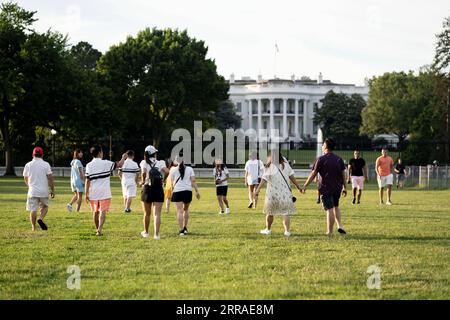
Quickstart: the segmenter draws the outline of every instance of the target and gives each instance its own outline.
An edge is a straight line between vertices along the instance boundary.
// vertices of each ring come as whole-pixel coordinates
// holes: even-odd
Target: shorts
[[[85,190],[84,185],[84,184],[81,180],[71,181],[71,186],[72,192],[75,192],[84,193]]]
[[[383,188],[387,186],[388,185],[393,185],[393,176],[391,173],[390,175],[384,176],[379,176],[377,177],[379,188]]]
[[[182,202],[186,204],[188,204],[192,202],[192,191],[178,191],[180,192],[175,192],[173,193],[171,201],[174,202]]]
[[[253,185],[258,186],[260,183],[261,179],[259,178],[255,180],[254,179],[253,181],[251,176],[248,176],[247,179],[247,185],[251,186]]]
[[[95,212],[109,212],[110,207],[111,199],[105,199],[101,200],[90,200],[90,206],[92,211]]]
[[[136,184],[122,184],[122,190],[123,198],[132,198],[136,197],[137,188]]]
[[[216,189],[216,195],[219,196],[225,196],[225,197],[227,196],[228,186],[217,186]]]
[[[145,203],[156,203],[154,202],[160,203],[164,202],[164,191],[162,187],[155,188],[148,185],[144,185],[141,192],[141,201]]]
[[[49,198],[47,197],[28,197],[27,199],[26,206],[26,210],[30,212],[37,212],[39,208],[41,209],[45,208],[49,206]]]
[[[352,188],[352,189],[356,189],[363,190],[364,186],[364,176],[351,176]]]
[[[405,181],[406,177],[405,174],[397,174],[397,182],[401,182]]]
[[[333,208],[336,207],[336,208],[339,207],[339,202],[341,194],[339,193],[334,193],[336,194],[325,195],[321,195],[321,199],[323,206],[324,210],[328,210]]]

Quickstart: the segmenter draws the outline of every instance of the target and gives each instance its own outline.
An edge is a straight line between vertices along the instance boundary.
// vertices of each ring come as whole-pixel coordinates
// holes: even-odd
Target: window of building
[[[276,100],[275,101],[275,108],[274,113],[282,113],[282,101],[278,99]]]
[[[302,114],[300,115],[304,114],[304,105],[302,100],[299,100],[299,114]]]
[[[288,132],[289,136],[293,136],[294,135],[293,130],[294,132],[293,128],[293,124],[291,120],[289,121],[288,122]]]
[[[268,129],[268,125],[267,121],[263,121],[263,129],[267,130]]]
[[[242,104],[241,102],[237,102],[236,105],[236,112],[241,113],[242,111]]]

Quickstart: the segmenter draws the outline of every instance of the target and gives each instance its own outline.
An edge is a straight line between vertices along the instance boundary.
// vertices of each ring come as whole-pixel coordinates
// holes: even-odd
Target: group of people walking
[[[85,172],[82,164],[83,152],[79,149],[75,149],[71,166],[71,187],[73,196],[67,206],[67,210],[79,212],[84,198],[91,208],[97,236],[102,236],[106,216],[109,211],[112,197],[110,183],[110,178],[114,170],[118,169],[122,188],[124,212],[130,214],[132,202],[137,194],[138,186],[141,186],[141,201],[144,214],[142,237],[148,238],[152,212],[153,217],[154,240],[160,240],[161,213],[165,202],[165,208],[168,212],[172,201],[175,205],[180,236],[186,236],[188,232],[189,212],[194,190],[196,199],[201,199],[193,168],[185,164],[182,156],[177,156],[167,167],[165,161],[157,159],[158,150],[149,144],[144,151],[144,158],[139,165],[134,160],[135,153],[131,150],[124,153],[119,161],[115,162],[103,159],[103,150],[99,145],[89,149],[93,160],[87,164]],[[347,196],[346,182],[352,184],[353,204],[360,204],[364,182],[368,179],[367,166],[359,151],[354,151],[354,158],[349,161],[347,179],[346,167],[343,160],[334,153],[335,144],[333,140],[326,139],[322,147],[323,155],[316,160],[311,173],[304,184],[300,185],[288,160],[278,150],[269,154],[266,164],[259,160],[256,153],[252,153],[245,166],[244,180],[248,190],[249,203],[248,208],[256,208],[261,189],[267,186],[263,210],[266,216],[266,225],[261,234],[270,235],[275,216],[282,216],[285,237],[290,237],[290,216],[296,213],[295,203],[297,199],[292,193],[291,183],[302,195],[314,180],[318,179],[318,190],[323,207],[327,215],[327,234],[331,235],[336,224],[338,233],[346,234],[342,224],[339,203],[341,195]],[[43,149],[38,147],[33,150],[33,160],[25,165],[23,175],[28,188],[27,205],[33,232],[37,222],[43,230],[48,230],[44,220],[48,211],[49,195],[52,199],[55,195],[54,182],[50,165],[43,160]],[[387,155],[387,150],[383,149],[382,154],[376,161],[375,168],[378,178],[380,203],[383,203],[384,188],[388,188],[386,204],[391,205],[391,196],[393,179],[392,175],[393,169],[397,174],[399,183],[404,181],[400,177],[406,173],[400,159],[394,170],[392,158]],[[229,170],[220,159],[216,159],[213,171],[220,216],[232,213],[227,196],[228,190]],[[37,220],[37,213],[40,208],[40,216]]]

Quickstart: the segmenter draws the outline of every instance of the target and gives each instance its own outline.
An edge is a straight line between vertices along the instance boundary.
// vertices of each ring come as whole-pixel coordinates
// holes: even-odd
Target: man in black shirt
[[[405,179],[406,179],[406,171],[405,173],[406,168],[402,162],[402,158],[398,158],[397,163],[394,168],[394,170],[397,176],[397,189],[399,188],[403,188]]]
[[[366,164],[364,159],[360,157],[360,151],[355,149],[353,158],[349,160],[348,171],[349,169],[349,175],[348,184],[351,180],[353,192],[353,197],[352,204],[355,204],[357,191],[358,190],[357,202],[359,205],[364,185],[364,182],[368,180],[367,169]]]

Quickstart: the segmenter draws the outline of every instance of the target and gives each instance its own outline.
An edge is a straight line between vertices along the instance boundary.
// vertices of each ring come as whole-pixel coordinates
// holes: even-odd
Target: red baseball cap
[[[41,155],[43,155],[43,149],[41,147],[37,147],[33,149],[33,152],[32,156],[39,155],[43,156]]]

